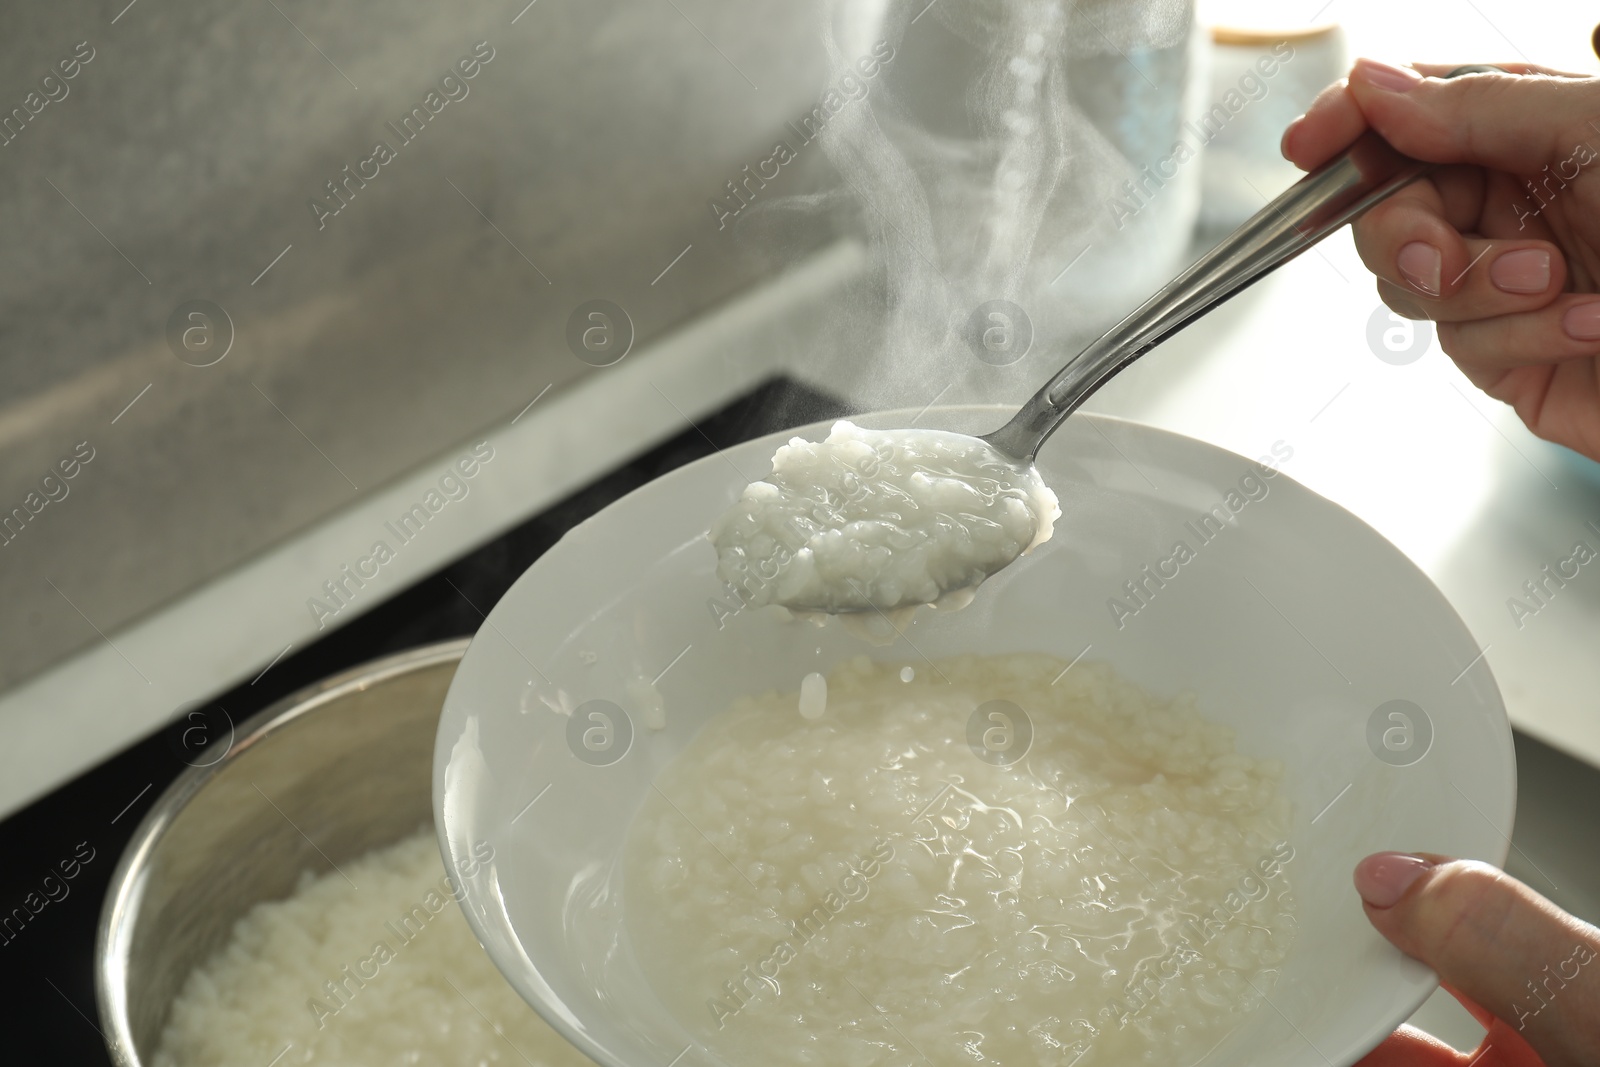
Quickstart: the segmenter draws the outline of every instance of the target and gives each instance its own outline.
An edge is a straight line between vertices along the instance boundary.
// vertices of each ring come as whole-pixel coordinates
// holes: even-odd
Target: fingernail
[[[1548,251],[1530,248],[1511,251],[1501,255],[1492,262],[1489,273],[1491,280],[1496,287],[1505,292],[1523,294],[1542,293],[1549,285],[1551,260]]]
[[[1365,903],[1377,908],[1388,908],[1393,906],[1419,877],[1433,867],[1432,863],[1418,856],[1394,852],[1385,852],[1368,856],[1357,865],[1354,874],[1355,887]]]
[[[1291,121],[1286,128],[1280,140],[1280,153],[1284,158],[1288,159],[1289,155],[1287,146],[1291,135],[1305,117],[1304,112]]]
[[[1600,301],[1592,301],[1576,305],[1568,309],[1563,316],[1562,324],[1566,333],[1574,339],[1585,341],[1600,340]]]
[[[1356,66],[1356,71],[1362,79],[1375,88],[1392,92],[1408,92],[1422,80],[1422,75],[1412,69],[1397,67],[1368,59],[1360,59]]]
[[[1424,295],[1436,297],[1440,294],[1442,256],[1438,249],[1424,242],[1414,241],[1403,246],[1397,254],[1397,267],[1406,281]]]

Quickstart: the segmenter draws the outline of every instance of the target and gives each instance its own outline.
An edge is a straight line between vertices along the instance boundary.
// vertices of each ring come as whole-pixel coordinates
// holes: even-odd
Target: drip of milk
[[[642,724],[652,730],[660,730],[666,728],[666,715],[664,698],[651,680],[640,675],[628,681],[625,685],[625,689]]]
[[[802,680],[799,692],[798,709],[801,716],[809,720],[819,719],[825,714],[827,702],[827,681],[825,676],[817,672],[813,672],[806,675]]]

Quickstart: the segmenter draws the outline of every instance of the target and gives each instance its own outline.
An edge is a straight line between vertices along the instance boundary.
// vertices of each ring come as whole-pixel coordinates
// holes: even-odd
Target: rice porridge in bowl
[[[497,862],[464,881],[468,920],[514,987],[570,1041],[605,1067],[898,1067],[993,1064],[1339,1067],[1356,1062],[1436,989],[1436,977],[1373,930],[1349,881],[1363,855],[1420,848],[1502,862],[1511,821],[1515,766],[1503,707],[1472,636],[1424,573],[1368,526],[1282,474],[1130,619],[1107,607],[1258,466],[1247,458],[1149,427],[1083,414],[1067,422],[1038,457],[1037,474],[1068,502],[1054,536],[1023,560],[994,572],[963,611],[917,611],[886,648],[732,592],[706,528],[788,442],[828,439],[831,421],[734,445],[633,491],[553,545],[497,604],[450,685],[434,754],[434,811],[447,855],[464,860],[478,840],[494,844]],[[1398,759],[1371,739],[1373,716],[1397,699],[1425,710],[1434,727],[1425,758]],[[862,415],[867,430],[925,422],[965,436],[996,425],[990,408]]]
[[[624,861],[626,926],[646,976],[689,1034],[728,1063],[798,1065],[1116,1063],[1195,1063],[1261,1004],[1296,937],[1290,816],[1280,764],[1238,754],[1230,730],[1205,720],[1187,701],[1157,701],[1100,664],[1018,654],[957,657],[908,665],[848,660],[827,677],[825,710],[793,691],[746,698],[712,719],[658,779],[631,826]]]

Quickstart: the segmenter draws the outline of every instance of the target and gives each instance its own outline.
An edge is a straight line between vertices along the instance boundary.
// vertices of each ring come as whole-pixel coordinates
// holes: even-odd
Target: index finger
[[[1311,170],[1350,144],[1369,127],[1367,121],[1349,88],[1347,79],[1342,79],[1322,90],[1304,114],[1286,128],[1280,146],[1283,156],[1303,170]]]
[[[1304,170],[1313,169],[1353,142],[1369,125],[1345,78],[1322,91],[1303,115],[1286,128],[1280,147],[1285,158]],[[1488,63],[1509,74],[1537,74],[1561,78],[1581,78],[1585,76],[1523,62]],[[1458,69],[1460,64],[1414,63],[1410,67],[1426,77],[1443,77]],[[1358,60],[1352,70],[1370,61]]]

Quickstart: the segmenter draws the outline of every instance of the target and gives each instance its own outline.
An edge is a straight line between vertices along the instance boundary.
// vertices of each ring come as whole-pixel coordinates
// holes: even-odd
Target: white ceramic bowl
[[[1205,714],[1236,729],[1240,750],[1287,763],[1300,933],[1269,1000],[1201,1063],[1323,1067],[1353,1063],[1415,1009],[1437,984],[1429,970],[1395,951],[1367,924],[1349,878],[1357,860],[1378,849],[1426,850],[1502,863],[1509,845],[1515,794],[1514,750],[1502,701],[1474,640],[1439,591],[1400,552],[1355,517],[1279,473],[1264,479],[1252,460],[1148,426],[1078,414],[1045,447],[1039,464],[1066,511],[1052,542],[989,581],[966,611],[919,617],[906,640],[875,650],[830,627],[777,621],[770,609],[723,618],[706,527],[748,481],[766,474],[773,449],[791,435],[822,436],[824,423],[733,447],[644,486],[569,533],[517,581],[472,642],[447,697],[435,754],[435,820],[448,858],[465,859],[472,842],[490,840],[497,860],[465,884],[468,918],[507,979],[563,1034],[605,1067],[717,1063],[662,1006],[637,966],[623,921],[627,898],[617,862],[630,820],[654,779],[708,719],[739,695],[797,687],[802,676],[863,652],[887,660],[1035,650],[1104,660],[1158,696],[1193,690]],[[1169,558],[1180,539],[1196,552],[1131,617],[1107,605],[1150,566]],[[983,433],[1005,418],[998,408],[929,411],[920,425]],[[1232,494],[1238,514],[1205,540],[1188,524]],[[672,665],[658,682],[666,728],[653,730],[637,683]],[[867,426],[908,425],[913,411],[862,417]]]

